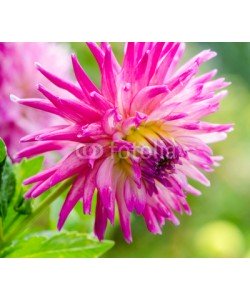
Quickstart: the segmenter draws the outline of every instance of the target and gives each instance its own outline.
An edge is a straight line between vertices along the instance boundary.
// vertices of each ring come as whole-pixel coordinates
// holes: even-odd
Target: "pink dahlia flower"
[[[38,93],[35,85],[40,82],[48,84],[48,81],[35,69],[34,62],[39,61],[47,67],[54,71],[58,72],[62,77],[70,78],[70,63],[67,58],[69,54],[69,49],[64,46],[52,43],[0,43],[0,136],[5,140],[11,157],[20,147],[19,140],[23,135],[45,126],[51,125],[55,122],[55,118],[48,116],[44,119],[44,114],[33,109],[28,108],[24,108],[13,103],[9,99],[9,94],[14,92],[22,97],[37,97]],[[55,89],[50,83],[50,87]]]
[[[155,234],[161,234],[161,228],[166,220],[178,224],[178,220],[174,212],[191,214],[186,198],[187,192],[198,196],[201,193],[187,182],[189,177],[207,186],[211,184],[202,171],[210,172],[222,157],[214,156],[208,144],[217,141],[223,140],[232,128],[230,124],[211,124],[200,119],[218,110],[222,98],[226,95],[226,91],[216,92],[228,85],[223,78],[213,80],[216,70],[197,76],[200,65],[214,57],[215,53],[209,50],[203,51],[179,68],[177,66],[184,52],[184,43],[139,43],[126,43],[122,65],[118,63],[108,43],[87,43],[99,66],[101,74],[101,87],[95,86],[79,63],[76,56],[72,55],[73,67],[78,84],[73,84],[52,74],[38,64],[37,69],[55,85],[71,93],[71,97],[63,98],[56,95],[40,84],[38,89],[48,100],[36,98],[22,99],[14,97],[15,101],[56,115],[67,120],[70,124],[47,128],[26,137],[21,141],[45,141],[42,144],[28,148],[18,154],[19,158],[33,156],[48,151],[56,150],[60,147],[68,148],[68,142],[75,142],[76,148],[54,166],[26,180],[25,184],[35,183],[25,197],[37,197],[61,181],[71,178],[73,183],[60,212],[58,228],[61,229],[68,215],[78,201],[82,201],[84,213],[90,214],[93,195],[97,190],[94,232],[99,239],[103,240],[108,220],[113,225],[117,206],[122,231],[126,242],[132,242],[130,219],[131,213],[135,212],[144,217],[148,230]]]

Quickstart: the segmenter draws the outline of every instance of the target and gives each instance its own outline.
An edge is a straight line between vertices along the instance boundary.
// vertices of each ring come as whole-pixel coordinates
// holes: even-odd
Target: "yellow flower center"
[[[161,139],[161,137],[165,138],[172,139],[169,133],[168,132],[168,126],[161,121],[148,121],[150,122],[145,122],[140,124],[140,126],[136,127],[132,127],[124,139],[130,142],[134,143],[135,146],[150,146],[149,140],[150,141],[151,140],[156,141],[160,139]]]

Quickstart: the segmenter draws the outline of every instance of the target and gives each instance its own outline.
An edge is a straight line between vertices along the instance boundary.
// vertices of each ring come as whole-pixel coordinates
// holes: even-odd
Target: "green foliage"
[[[0,187],[0,215],[3,219],[6,217],[9,204],[10,204],[15,192],[15,177],[11,163],[7,160],[6,159],[1,176]]]
[[[113,246],[113,242],[107,241],[100,242],[85,233],[80,233],[73,231],[58,232],[56,231],[44,231],[36,233],[30,233],[17,239],[11,241],[8,234],[10,230],[10,236],[13,237],[13,231],[19,233],[19,225],[31,217],[25,216],[32,214],[32,201],[25,201],[24,194],[29,187],[22,185],[23,180],[39,172],[43,163],[43,157],[38,157],[30,159],[23,159],[20,163],[12,165],[8,157],[4,142],[0,138],[0,250],[0,257],[51,257],[56,258],[69,257],[90,258],[99,257]],[[58,217],[58,210],[66,194],[62,193],[56,203],[56,215],[53,215],[53,223]],[[80,219],[79,215],[75,211],[75,215]],[[35,226],[32,230],[37,230]],[[7,234],[5,240],[5,232]]]
[[[14,198],[14,205],[13,207],[15,211],[21,214],[30,214],[32,210],[31,203],[31,201],[25,201],[23,196],[26,191],[27,191],[29,187],[27,186],[23,186],[22,183],[25,179],[38,173],[42,167],[44,158],[40,156],[41,157],[37,157],[29,159],[23,159],[19,164],[15,164],[14,166],[14,170],[17,180],[17,185]]]
[[[31,205],[30,201],[24,201],[23,195],[28,189],[22,185],[23,180],[28,177],[33,175],[38,172],[41,168],[43,161],[43,157],[39,157],[27,160],[28,159],[24,159],[21,163],[13,165],[7,155],[6,147],[2,139],[0,139],[0,218],[5,219],[8,213],[8,219],[16,213],[23,214],[31,214]]]
[[[8,195],[5,191],[3,192],[5,196],[3,199],[9,199],[9,202],[5,201],[5,217],[4,224],[5,229],[10,227],[11,224],[16,220],[25,215],[28,215],[32,213],[32,200],[26,201],[24,198],[24,194],[28,189],[28,187],[22,184],[23,180],[37,173],[41,169],[43,162],[43,157],[35,157],[37,158],[25,159],[20,162],[20,163],[12,165],[8,161],[8,167],[12,170],[11,174],[12,174],[11,178],[9,175],[9,184],[7,185],[8,189],[11,189],[11,196],[9,191]],[[15,177],[15,186],[10,181],[11,179],[14,180]],[[8,205],[8,212],[7,210]]]
[[[16,175],[18,178],[18,182],[22,182],[25,179],[39,172],[43,164],[44,158],[45,157],[40,156],[38,157],[27,159],[23,159],[19,164],[15,164],[14,168],[15,170]]]
[[[249,62],[250,64],[250,43],[241,42],[237,43],[227,42],[212,42],[208,43],[200,43],[200,45],[204,50],[204,47],[210,48],[217,52],[218,54],[217,64],[217,68],[219,68],[220,72],[226,74],[230,73],[231,74],[236,74],[246,81],[247,85],[249,83],[250,73]]]
[[[0,139],[0,218],[5,219],[5,218],[7,214],[8,208],[14,195],[16,182],[15,181],[15,177],[12,166],[7,156],[6,149],[4,142]]]
[[[100,242],[86,234],[75,232],[64,232],[46,231],[28,235],[21,239],[12,242],[10,246],[4,249],[0,255],[0,257],[12,258],[16,257],[23,258],[95,258],[100,256],[112,247],[114,243],[111,241],[106,241]]]
[[[4,142],[0,137],[0,171],[1,173],[1,168],[2,164],[4,161],[7,155],[6,147]]]

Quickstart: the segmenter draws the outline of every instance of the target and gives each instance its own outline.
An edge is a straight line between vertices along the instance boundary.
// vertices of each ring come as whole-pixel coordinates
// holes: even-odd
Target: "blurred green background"
[[[155,236],[148,232],[141,217],[133,216],[132,222],[133,238],[133,243],[129,245],[124,242],[117,220],[115,227],[109,226],[106,237],[115,241],[115,246],[104,256],[109,257],[250,257],[250,157],[250,81],[250,43],[187,43],[187,50],[183,62],[203,49],[212,49],[218,53],[217,57],[207,63],[202,67],[201,72],[215,68],[219,70],[217,76],[224,77],[233,84],[228,88],[230,95],[223,100],[220,111],[208,118],[218,123],[235,123],[235,129],[229,135],[227,140],[213,145],[214,153],[225,157],[220,166],[214,173],[207,174],[212,183],[210,188],[195,184],[203,193],[200,197],[187,196],[192,210],[192,216],[180,215],[181,224],[177,227],[170,224],[166,225],[161,236]],[[86,46],[81,43],[72,43],[71,47],[77,54],[81,63],[95,82],[99,83],[99,74],[97,66]],[[66,223],[66,229],[92,232],[93,217],[82,216],[81,207],[77,207]],[[117,57],[121,62],[123,47],[123,43],[113,43],[112,45]],[[56,202],[51,212],[56,220],[60,204]],[[50,225],[55,229],[56,223]]]

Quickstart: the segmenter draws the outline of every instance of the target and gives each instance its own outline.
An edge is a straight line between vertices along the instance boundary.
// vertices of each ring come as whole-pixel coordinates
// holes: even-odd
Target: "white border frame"
[[[250,41],[248,0],[227,1],[211,0],[207,1],[195,0],[177,0],[173,1],[161,0],[90,0],[72,0],[68,1],[62,0],[58,1],[46,0],[10,0],[1,2],[0,33],[0,40],[5,41],[97,41],[105,40],[114,41],[156,41],[160,40],[185,41]]]
[[[228,299],[246,299],[249,294],[250,261],[245,259],[120,259],[15,259],[2,259],[0,265],[1,299],[49,300],[54,299],[117,299],[121,300],[140,299],[190,299],[195,300]]]
[[[98,41],[102,40],[117,41],[137,40],[142,41],[157,41],[161,40],[184,41],[250,41],[248,1],[221,1],[215,0],[203,1],[163,1],[157,0],[149,1],[131,0],[121,1],[107,0],[71,1],[33,0],[8,0],[1,3],[0,32],[0,41]],[[107,259],[98,260],[60,259],[1,259],[0,264],[0,291],[1,299],[49,300],[54,299],[149,299],[210,299],[236,299],[240,297],[249,295],[249,286],[250,261],[245,259]]]

